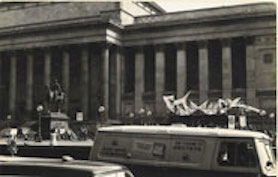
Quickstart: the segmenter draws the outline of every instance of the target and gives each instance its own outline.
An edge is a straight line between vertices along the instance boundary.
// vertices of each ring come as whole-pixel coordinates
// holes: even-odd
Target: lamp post
[[[139,113],[140,123],[141,125],[145,125],[146,122],[144,121],[145,117],[144,118],[145,114],[144,116],[145,112],[145,109],[141,108],[138,113]]]
[[[103,115],[105,111],[105,107],[101,105],[102,106],[99,106],[98,110],[100,122],[101,125],[105,122],[104,117],[104,115]]]
[[[11,115],[7,115],[7,125],[9,129],[10,127]]]
[[[133,121],[134,115],[133,111],[132,113],[131,111],[128,116],[129,116],[129,122],[128,120],[129,124],[134,124],[134,119]]]
[[[43,108],[43,106],[42,105],[38,105],[37,107],[38,117],[39,115],[38,119],[39,117],[38,126],[38,142],[41,142],[42,141],[41,128],[41,119]]]
[[[156,123],[153,121],[151,115],[152,117],[152,111],[151,110],[147,111],[146,115],[147,113],[148,123],[153,125],[154,124]]]

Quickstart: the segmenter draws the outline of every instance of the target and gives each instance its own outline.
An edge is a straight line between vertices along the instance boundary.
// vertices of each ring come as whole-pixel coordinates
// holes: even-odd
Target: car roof
[[[102,162],[91,161],[85,160],[75,160],[63,161],[62,159],[52,158],[47,158],[27,157],[18,157],[4,156],[0,156],[0,164],[7,164],[15,166],[23,166],[21,165],[28,166],[32,166],[37,167],[35,166],[46,167],[51,167],[65,169],[80,170],[92,173],[93,174],[111,173],[110,172],[125,170],[127,168],[125,167],[117,164]]]
[[[217,128],[197,127],[175,126],[138,126],[129,125],[125,126],[118,126],[102,127],[97,130],[100,132],[108,132],[125,133],[146,134],[157,134],[178,135],[183,135],[196,136],[217,137],[234,137],[249,138],[270,139],[269,136],[263,133],[254,131],[246,130],[239,130],[231,129]]]

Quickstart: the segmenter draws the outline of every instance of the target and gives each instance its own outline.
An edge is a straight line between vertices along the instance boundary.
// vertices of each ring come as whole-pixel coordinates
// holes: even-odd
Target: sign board
[[[228,115],[228,128],[231,129],[235,129],[235,115]]]
[[[241,128],[242,126],[242,128],[247,126],[247,120],[245,115],[240,115],[239,118],[240,123],[239,121],[240,125]]]
[[[77,112],[76,115],[76,121],[83,121],[83,112]]]

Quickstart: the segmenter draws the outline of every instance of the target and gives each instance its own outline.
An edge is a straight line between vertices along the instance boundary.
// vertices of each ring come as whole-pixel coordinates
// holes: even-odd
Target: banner
[[[231,129],[235,129],[235,115],[228,115],[228,128]]]

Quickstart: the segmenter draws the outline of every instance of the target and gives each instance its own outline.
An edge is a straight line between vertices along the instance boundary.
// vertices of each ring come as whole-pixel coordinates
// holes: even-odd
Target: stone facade
[[[116,2],[71,3],[4,3],[0,4],[0,97],[0,114],[3,119],[9,114],[18,119],[29,118],[36,113],[35,106],[43,102],[44,92],[44,85],[50,85],[54,79],[58,79],[67,94],[64,110],[73,118],[76,112],[82,111],[85,120],[96,121],[100,115],[98,109],[102,104],[105,108],[104,117],[114,119],[130,116],[132,112],[136,117],[142,109],[149,112],[154,116],[164,117],[167,111],[162,99],[162,95],[173,94],[181,98],[188,90],[192,91],[191,99],[200,104],[207,99],[243,97],[247,104],[271,111],[275,111],[276,105],[276,15],[275,5],[270,3],[255,4],[181,12],[167,13],[153,4],[129,4]]]

